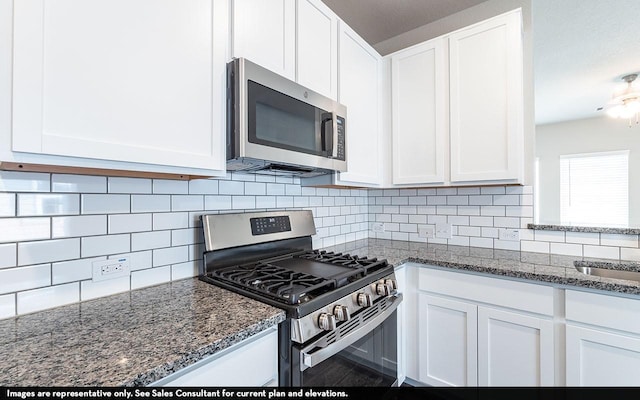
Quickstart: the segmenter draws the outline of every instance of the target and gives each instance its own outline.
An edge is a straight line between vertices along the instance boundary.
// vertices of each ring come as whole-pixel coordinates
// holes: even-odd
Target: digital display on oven
[[[251,229],[254,236],[259,235],[282,232],[291,231],[291,226],[289,216],[276,216],[273,217],[250,218]]]

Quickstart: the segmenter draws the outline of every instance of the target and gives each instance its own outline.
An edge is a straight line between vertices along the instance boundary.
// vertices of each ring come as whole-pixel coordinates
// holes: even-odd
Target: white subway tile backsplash
[[[50,218],[0,218],[0,243],[26,241],[30,240],[49,239],[51,234],[50,229]]]
[[[105,214],[130,213],[130,195],[114,194],[81,194],[81,210],[82,214]]]
[[[480,215],[483,216],[505,216],[505,206],[481,206],[480,209]]]
[[[82,238],[82,257],[90,257],[120,253],[125,253],[130,251],[130,245],[131,239],[129,234],[121,234],[117,235],[95,236]]]
[[[507,228],[520,228],[520,222],[519,218],[509,217],[494,217],[494,226],[496,227]]]
[[[284,208],[293,207],[294,205],[293,201],[293,197],[289,196],[277,196],[276,199],[276,204],[277,208]]]
[[[189,181],[188,188],[188,194],[218,194],[218,180],[212,179],[198,179]]]
[[[0,244],[0,268],[13,267],[17,265],[17,246],[14,242],[9,244]]]
[[[205,196],[205,202],[204,206],[205,210],[228,210],[232,208],[232,197],[225,195],[214,195],[212,196]]]
[[[232,196],[232,209],[237,210],[248,209],[252,209],[256,208],[256,200],[255,196]],[[293,201],[290,202],[293,203]]]
[[[151,194],[153,190],[152,181],[151,179],[120,177],[109,177],[108,182],[108,192],[111,193],[143,194]]]
[[[482,236],[480,227],[472,226],[459,226],[458,229],[458,235],[465,236],[471,236],[478,237]]]
[[[84,281],[80,282],[81,286],[80,292],[81,296],[81,301],[84,301],[96,298],[124,292],[131,290],[131,278],[128,276],[113,279],[93,282],[94,281]]]
[[[51,191],[54,192],[90,193],[107,193],[107,178],[100,176],[77,175],[63,174],[52,174],[51,179]]]
[[[565,242],[570,243],[588,244],[593,245],[598,245],[600,241],[600,233],[572,232],[565,232]]]
[[[77,302],[80,300],[80,287],[79,282],[67,283],[69,284],[51,286],[39,289],[20,292],[17,295],[17,310],[18,314],[23,314],[33,312]]]
[[[0,193],[0,217],[14,217],[16,214],[16,193]]]
[[[442,205],[446,205],[446,196],[428,196],[427,199],[427,205],[435,205],[433,206]]]
[[[493,227],[493,217],[479,216],[470,216],[469,221],[469,225],[473,226],[488,227]]]
[[[468,204],[474,206],[483,206],[492,205],[493,203],[493,196],[489,195],[472,195],[474,196],[469,196]]]
[[[520,249],[520,241],[507,241],[498,239],[494,239],[494,248],[497,249],[508,250],[519,251]]]
[[[198,263],[193,261],[189,261],[187,262],[171,265],[171,280],[173,281],[193,277],[198,275]]]
[[[531,206],[506,206],[506,216],[523,217],[533,217],[533,207]]]
[[[450,195],[456,195],[457,193],[457,188],[437,188],[436,190],[436,194],[439,196]]]
[[[493,205],[503,205],[507,206],[507,205],[511,206],[520,205],[520,196],[518,195],[494,195],[493,198]]]
[[[469,240],[469,245],[473,247],[489,248],[493,248],[493,240],[495,240],[491,238],[477,237],[470,237]]]
[[[481,192],[481,194],[486,195],[506,194],[506,190],[504,186],[489,186],[487,187],[482,187],[480,188]]]
[[[638,235],[632,235],[612,234],[600,233],[600,244],[604,246],[609,246],[630,247],[635,248],[639,247]]]
[[[107,257],[97,257],[93,258],[86,258],[54,263],[52,265],[52,284],[59,284],[90,279],[92,278],[92,264],[94,261],[105,260]]]
[[[173,247],[153,250],[153,267],[156,267],[165,265],[176,264],[184,262],[189,261],[189,250],[188,246],[181,246],[179,247]]]
[[[636,261],[640,261],[640,249],[632,248],[621,247],[620,250],[620,260]]]
[[[137,271],[132,272],[131,277],[131,290],[136,289],[144,287],[156,285],[172,281],[171,280],[171,269],[169,265],[163,267],[148,269]]]
[[[453,236],[448,240],[448,244],[450,245],[465,246],[469,246],[470,240],[470,238],[465,236]]]
[[[131,251],[137,251],[169,247],[171,246],[171,230],[160,230],[162,231],[157,231],[137,233],[131,234]]]
[[[583,246],[579,244],[557,243],[552,242],[550,245],[550,252],[556,254],[572,256],[581,257],[583,254]]]
[[[0,319],[8,318],[15,316],[16,310],[16,305],[15,294],[9,294],[5,295],[0,295]]]
[[[60,239],[18,243],[18,265],[28,265],[75,259],[80,257],[80,238],[74,238],[72,239]]]
[[[33,173],[10,171],[0,171],[0,192],[50,192],[50,175],[46,173]]]
[[[28,194],[22,193],[17,195],[17,216],[35,216],[58,215],[72,215],[79,214],[79,194]]]
[[[107,216],[103,215],[88,215],[86,216],[53,217],[51,220],[51,228],[52,238],[81,237],[85,236],[102,235],[107,234]]]
[[[117,215],[108,215],[108,233],[112,234],[137,232],[152,231],[152,214],[121,214]]]
[[[293,197],[294,201],[294,207],[297,208],[305,208],[309,207],[309,198],[305,196],[295,196]]]
[[[174,229],[189,228],[189,213],[185,212],[178,212],[174,213],[153,213],[153,230],[161,230]]]
[[[244,195],[244,182],[240,181],[219,181],[218,193],[222,195]]]
[[[557,242],[565,242],[565,232],[561,231],[554,231],[534,230],[534,237],[536,241]]]
[[[478,187],[460,187],[462,188],[458,188],[457,193],[459,195],[479,195],[480,193],[480,188]]]
[[[172,195],[171,198],[171,211],[189,211],[204,210],[204,197],[201,195]]]
[[[155,194],[189,194],[189,181],[173,180],[166,180],[154,179],[152,185],[152,192]]]
[[[131,195],[131,213],[157,212],[166,212],[171,211],[171,195]]]
[[[35,265],[24,267],[9,268],[5,269],[0,269],[0,282],[3,282],[0,286],[0,294],[22,291],[51,285],[51,264],[43,264],[41,265]]]
[[[276,208],[276,197],[274,196],[256,196],[256,208],[261,209]]]
[[[469,196],[457,195],[450,195],[452,196],[447,196],[447,204],[450,205],[454,205],[465,206],[469,205]]]
[[[288,196],[297,196],[301,195],[301,189],[300,185],[290,184],[286,185],[285,186],[285,194]]]
[[[549,242],[536,241],[528,240],[521,240],[520,245],[521,243],[521,251],[527,252],[546,253],[550,253],[550,246]]]
[[[171,246],[178,246],[191,245],[196,243],[200,243],[204,241],[204,237],[201,229],[187,228],[189,229],[183,229],[175,230],[171,231]]]
[[[391,215],[391,222],[402,223],[408,223],[409,221],[409,215],[398,214],[395,214]]]
[[[261,182],[246,182],[244,186],[244,194],[247,195],[257,195],[262,196],[266,195],[266,184]]]
[[[599,258],[616,259],[616,260],[620,259],[620,248],[618,247],[601,246],[593,245],[583,245],[583,256],[586,257]]]

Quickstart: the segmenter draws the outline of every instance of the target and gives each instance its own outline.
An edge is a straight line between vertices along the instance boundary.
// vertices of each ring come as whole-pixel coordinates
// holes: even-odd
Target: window
[[[628,159],[629,151],[617,151],[582,154],[560,155],[560,202],[561,224],[566,225],[586,225],[628,227],[629,204],[628,197]]]

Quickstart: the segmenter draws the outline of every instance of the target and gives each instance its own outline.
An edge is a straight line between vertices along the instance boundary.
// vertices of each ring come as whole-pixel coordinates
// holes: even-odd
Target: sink
[[[602,262],[580,261],[574,261],[574,266],[576,270],[587,275],[625,280],[640,281],[640,264],[634,263],[622,263]]]

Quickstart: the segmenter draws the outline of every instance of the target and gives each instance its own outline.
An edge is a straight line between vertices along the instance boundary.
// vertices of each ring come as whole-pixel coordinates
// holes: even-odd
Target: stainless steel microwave
[[[243,58],[237,58],[227,64],[227,170],[311,177],[337,171],[346,171],[346,107],[333,100],[300,85]]]

